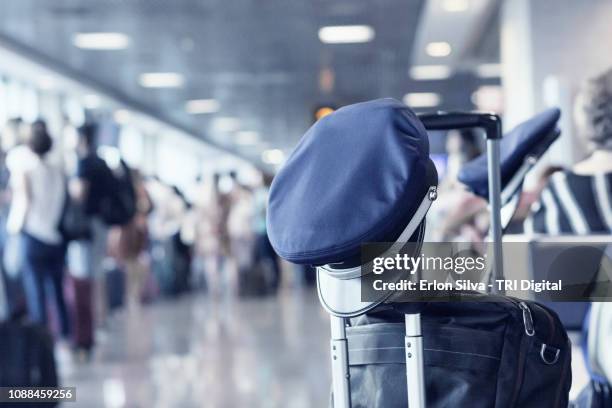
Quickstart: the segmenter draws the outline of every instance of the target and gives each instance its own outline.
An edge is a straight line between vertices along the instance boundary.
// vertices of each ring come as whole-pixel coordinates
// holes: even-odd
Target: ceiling
[[[213,124],[215,117],[238,117],[240,129],[258,132],[262,142],[254,146],[240,148],[243,155],[259,161],[261,149],[277,148],[289,151],[313,121],[313,112],[320,104],[337,106],[384,96],[400,98],[408,92],[439,92],[443,94],[442,109],[471,108],[471,93],[485,81],[468,72],[460,72],[446,81],[413,81],[408,74],[416,36],[424,8],[424,1],[418,0],[219,0],[1,0],[0,5],[0,34],[101,85],[112,93],[137,102],[149,110],[204,139],[235,150],[234,132],[219,131]],[[322,44],[318,38],[318,30],[322,25],[368,24],[374,28],[376,35],[372,42],[361,44]],[[82,50],[71,45],[74,32],[122,32],[130,37],[130,46],[125,50],[105,51]],[[184,86],[176,89],[145,89],[138,84],[138,77],[142,72],[177,71],[185,76]],[[466,52],[471,59],[487,61],[498,58],[496,24],[490,24]],[[221,106],[219,113],[204,115],[189,115],[184,108],[186,99],[216,98]]]

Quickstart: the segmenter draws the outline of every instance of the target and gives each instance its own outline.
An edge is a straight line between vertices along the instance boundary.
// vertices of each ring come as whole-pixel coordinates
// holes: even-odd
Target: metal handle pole
[[[406,329],[405,340],[406,368],[408,403],[409,408],[426,408],[426,397],[424,371],[424,356],[420,314],[405,314],[405,325]]]
[[[493,292],[503,294],[504,290],[498,289],[494,281],[504,279],[503,264],[502,235],[501,212],[501,180],[499,139],[495,138],[487,138],[487,162],[489,178],[489,197],[491,225],[490,230],[490,235],[493,245],[493,258],[492,262],[493,270]]]
[[[332,383],[334,408],[351,408],[350,389],[350,379],[348,359],[348,345],[346,335],[346,319],[330,315],[331,333]]]

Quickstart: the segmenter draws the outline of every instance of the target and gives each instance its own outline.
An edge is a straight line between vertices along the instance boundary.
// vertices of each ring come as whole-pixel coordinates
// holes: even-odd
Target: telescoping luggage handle
[[[436,112],[438,113],[422,114],[418,116],[427,130],[442,130],[479,128],[484,129],[487,143],[489,197],[491,222],[490,235],[493,245],[493,256],[492,267],[494,279],[503,279],[502,227],[501,222],[501,186],[500,153],[499,143],[502,136],[502,125],[500,117],[494,114],[486,113],[454,112]],[[409,408],[426,408],[426,402],[423,342],[420,313],[405,315],[405,324],[406,328],[405,341],[406,368],[408,400]],[[332,382],[333,386],[333,408],[351,408],[350,377],[348,355],[348,344],[346,336],[346,319],[330,315],[331,331]]]
[[[502,121],[498,115],[490,113],[458,112],[438,112],[418,115],[427,130],[444,130],[459,129],[480,128],[485,131],[487,150],[487,162],[490,214],[490,238],[493,246],[492,275],[493,280],[504,280],[503,265],[502,236],[501,209],[501,179],[500,156],[500,141],[502,137]],[[499,293],[498,285],[493,285],[493,292]]]
[[[493,242],[493,279],[503,279],[502,238],[501,213],[501,186],[500,153],[499,143],[502,136],[501,118],[494,114],[451,112],[439,112],[434,114],[426,114],[418,116],[427,130],[442,130],[476,128],[482,128],[485,132],[487,141],[488,175],[491,224],[490,236]],[[424,371],[424,358],[423,343],[420,313],[405,315],[405,346],[408,408],[426,408],[426,395]]]

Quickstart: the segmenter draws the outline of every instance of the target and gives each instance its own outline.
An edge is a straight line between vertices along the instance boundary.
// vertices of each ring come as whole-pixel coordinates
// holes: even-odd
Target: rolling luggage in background
[[[58,379],[55,361],[53,340],[50,334],[43,326],[23,323],[19,321],[13,321],[9,319],[9,313],[5,295],[4,281],[0,275],[0,387],[58,387]],[[18,406],[32,406],[32,404],[14,404]],[[54,406],[58,404],[50,403],[44,406]],[[5,407],[10,404],[0,404]]]
[[[10,315],[10,313],[8,305],[8,301],[5,284],[5,280],[3,274],[0,273],[0,322],[7,320]]]
[[[270,283],[273,272],[271,269],[272,267],[267,260],[259,260],[250,267],[243,268],[239,271],[238,284],[238,295],[242,297],[262,297],[268,295],[274,291]]]
[[[155,241],[152,246],[152,253],[151,266],[154,274],[159,285],[160,292],[165,296],[176,296],[189,290],[190,273],[191,263],[189,248],[181,240],[179,234],[176,234],[162,241]]]
[[[180,294],[190,290],[191,270],[191,247],[182,240],[180,232],[172,236],[173,251],[172,252],[172,265],[174,273],[174,280],[175,292]]]
[[[13,386],[44,387],[58,387],[58,380],[55,362],[53,340],[47,330],[41,326],[25,324],[20,322],[5,322],[0,324],[0,386],[5,387]]]
[[[115,264],[105,272],[107,296],[109,310],[112,311],[117,309],[124,305],[125,289],[125,279],[126,279],[124,271],[117,266]]]
[[[175,275],[173,268],[173,245],[171,239],[167,239],[163,240],[153,241],[151,247],[151,269],[156,281],[159,286],[159,290],[162,296],[172,296],[176,295]]]
[[[75,347],[80,349],[89,350],[93,347],[94,341],[93,304],[93,282],[91,279],[68,276],[66,282],[66,300],[71,314],[73,342]]]

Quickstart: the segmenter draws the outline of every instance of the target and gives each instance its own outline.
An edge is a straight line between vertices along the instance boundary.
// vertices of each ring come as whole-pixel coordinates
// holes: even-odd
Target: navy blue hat
[[[509,182],[522,165],[526,157],[532,155],[539,158],[557,138],[560,132],[557,127],[557,123],[560,117],[560,110],[556,108],[550,108],[517,126],[502,138],[500,145],[500,161],[502,189]],[[458,179],[469,187],[475,194],[488,199],[488,188],[487,155],[483,154],[463,166],[458,175]]]
[[[393,99],[381,99],[344,107],[320,120],[310,128],[273,181],[270,192],[267,221],[268,233],[272,245],[280,256],[294,263],[318,265],[342,262],[359,254],[361,244],[365,242],[388,242],[396,239],[410,220],[431,185],[437,184],[437,175],[429,156],[429,143],[425,128],[410,108]]]

